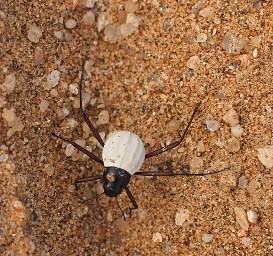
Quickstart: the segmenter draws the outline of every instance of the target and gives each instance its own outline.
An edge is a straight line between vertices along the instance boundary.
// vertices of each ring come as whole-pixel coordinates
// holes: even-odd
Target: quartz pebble
[[[136,2],[132,1],[133,0],[128,0],[127,2],[126,0],[125,7],[125,11],[128,13],[132,13],[136,11],[137,10],[137,6]]]
[[[228,139],[225,144],[225,146],[228,152],[233,153],[238,152],[240,149],[240,143],[238,139],[234,137],[233,137],[229,139]]]
[[[273,146],[269,145],[271,146],[266,146],[262,148],[259,148],[258,151],[258,158],[263,165],[267,168],[272,168],[273,166]]]
[[[217,131],[220,127],[220,123],[216,120],[213,120],[209,119],[211,120],[206,120],[205,123],[207,127],[208,130],[212,132],[213,132]]]
[[[203,43],[207,41],[207,35],[204,33],[199,33],[197,36],[196,41],[199,43]]]
[[[8,154],[3,154],[1,155],[0,156],[0,162],[4,162],[8,160],[9,156]]]
[[[208,6],[209,7],[206,7],[200,10],[199,15],[205,18],[211,17],[212,16],[214,12],[212,7]]]
[[[100,32],[106,27],[107,24],[108,26],[109,22],[107,19],[106,14],[107,13],[103,12],[98,15],[96,26],[99,33]]]
[[[205,243],[211,243],[213,239],[213,235],[211,234],[203,234],[202,237],[202,241]]]
[[[12,131],[10,131],[10,135],[12,135],[14,131],[19,131],[19,132],[23,130],[24,126],[20,118],[16,116],[15,111],[15,109],[13,108],[7,109],[5,108],[3,109],[2,118],[7,122],[8,126],[12,128]]]
[[[59,82],[60,76],[60,71],[56,70],[52,70],[50,73],[49,75],[48,73],[47,80],[47,84],[49,87],[50,90],[51,88],[56,86]]]
[[[246,187],[248,183],[248,181],[245,175],[244,175],[240,177],[238,182],[238,186],[241,188],[246,188]]]
[[[3,85],[2,83],[2,87],[7,94],[8,94],[12,93],[16,85],[16,79],[15,74],[12,73],[12,74],[7,75],[5,79]]]
[[[222,41],[221,46],[226,52],[230,54],[239,53],[243,49],[246,44],[246,40],[243,39],[238,37],[232,33],[228,32],[229,33],[226,33]]]
[[[69,90],[72,94],[77,95],[78,95],[78,84],[77,83],[73,83],[69,85]]]
[[[201,139],[200,141],[198,141],[196,148],[198,152],[205,152],[205,148],[204,143]]]
[[[239,125],[234,125],[236,126],[231,127],[231,133],[234,137],[238,138],[241,137],[242,133],[243,134],[244,129]]]
[[[228,123],[231,127],[233,127],[239,124],[239,117],[237,113],[234,109],[230,109],[230,111],[229,109],[223,117],[224,122]]]
[[[203,167],[203,158],[195,156],[191,159],[190,164],[190,166],[192,170],[194,170],[199,169]]]
[[[247,211],[247,217],[249,222],[252,223],[257,223],[258,216],[256,212],[250,209],[250,210]]]
[[[248,247],[252,245],[252,239],[248,237],[242,237],[242,239],[241,240],[244,246]]]
[[[75,28],[77,24],[76,20],[75,20],[71,18],[71,19],[66,20],[65,22],[65,26],[67,29],[71,29]]]
[[[190,211],[187,209],[181,209],[177,211],[175,217],[175,224],[179,226],[182,226],[185,222],[186,221],[189,219],[190,215]]]
[[[90,26],[94,24],[95,20],[95,16],[93,12],[91,11],[86,12],[83,16],[82,21],[84,25],[86,25]]]
[[[197,69],[199,64],[200,64],[200,60],[198,56],[192,56],[187,62],[187,67],[191,69],[195,70]]]
[[[237,222],[244,231],[247,231],[249,228],[249,226],[246,213],[244,209],[240,207],[234,207],[234,212],[236,216],[236,220]]]
[[[162,241],[162,236],[159,232],[155,232],[157,233],[154,233],[152,238],[153,242],[157,242],[161,243]]]
[[[110,24],[106,26],[104,32],[104,36],[105,34],[104,40],[110,42],[110,43],[114,43],[118,41],[121,37],[121,33],[120,28],[119,26],[112,24]]]
[[[66,147],[66,151],[65,152],[66,156],[70,157],[71,156],[75,154],[76,152],[76,150],[74,146],[70,144],[67,144]]]
[[[80,0],[80,4],[85,7],[88,8],[93,8],[95,4],[98,0]]]
[[[48,108],[49,106],[49,102],[45,100],[42,100],[40,104],[39,105],[40,110],[41,112],[45,112]]]
[[[108,124],[109,122],[109,117],[110,119],[109,114],[110,113],[106,110],[104,110],[100,112],[98,116],[98,119],[96,123],[97,125],[101,125]]]
[[[28,30],[27,33],[27,37],[30,41],[34,43],[38,43],[40,39],[42,36],[42,32],[39,27],[35,24],[31,24],[33,25],[30,25]]]

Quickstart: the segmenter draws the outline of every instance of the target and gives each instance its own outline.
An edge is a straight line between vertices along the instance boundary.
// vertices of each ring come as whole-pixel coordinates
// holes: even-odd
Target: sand
[[[266,256],[273,255],[273,199],[272,147],[273,143],[272,44],[273,12],[272,1],[139,1],[135,3],[123,1],[55,1],[18,1],[4,0],[0,8],[0,196],[0,255],[131,255],[261,255]],[[146,161],[142,170],[166,170],[166,161],[172,160],[173,170],[180,173],[182,166],[189,165],[192,173],[225,170],[217,175],[201,177],[131,177],[130,186],[139,206],[130,219],[124,221],[114,199],[101,196],[98,200],[82,201],[99,193],[101,188],[95,183],[84,184],[75,190],[74,182],[77,178],[101,174],[102,167],[49,134],[55,132],[81,144],[99,156],[102,151],[90,134],[79,111],[79,97],[77,89],[84,60],[85,64],[85,103],[89,116],[103,136],[115,130],[127,130],[137,133],[144,141],[147,152],[177,139],[185,127],[196,104],[202,102],[201,107],[184,142],[178,148]],[[118,198],[122,208],[127,209],[131,204],[124,193]],[[222,119],[231,109],[236,116]]]

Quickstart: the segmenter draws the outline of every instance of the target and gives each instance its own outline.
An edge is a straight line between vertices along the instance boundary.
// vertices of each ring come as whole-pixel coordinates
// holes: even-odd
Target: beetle
[[[184,131],[178,140],[166,146],[159,148],[148,153],[145,153],[144,143],[139,136],[132,132],[128,131],[116,131],[110,134],[104,143],[99,133],[92,123],[88,116],[86,111],[83,107],[82,92],[82,87],[84,80],[84,62],[83,64],[81,78],[79,83],[80,105],[81,114],[84,120],[90,129],[93,135],[102,147],[102,159],[98,157],[94,154],[76,143],[59,135],[52,133],[53,136],[66,142],[73,145],[77,149],[88,156],[91,159],[102,165],[104,169],[102,175],[92,176],[78,179],[75,181],[76,185],[80,183],[100,180],[102,183],[104,191],[103,193],[109,197],[115,197],[117,202],[117,196],[125,190],[125,191],[133,206],[129,208],[129,216],[131,217],[132,210],[138,209],[137,203],[132,193],[129,189],[128,185],[132,176],[204,176],[218,173],[224,171],[222,170],[213,172],[201,173],[187,173],[183,172],[179,173],[174,173],[171,169],[167,172],[145,171],[140,171],[143,164],[146,159],[162,154],[162,153],[175,148],[181,145],[200,106],[201,102],[197,104]],[[125,220],[125,215],[118,204],[124,218]]]

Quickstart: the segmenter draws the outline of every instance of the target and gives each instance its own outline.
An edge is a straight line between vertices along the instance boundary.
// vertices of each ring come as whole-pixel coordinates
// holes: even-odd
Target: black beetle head
[[[126,171],[122,169],[115,167],[106,167],[103,174],[103,186],[105,194],[110,197],[115,197],[122,192],[122,191],[128,184],[130,180],[131,175]]]

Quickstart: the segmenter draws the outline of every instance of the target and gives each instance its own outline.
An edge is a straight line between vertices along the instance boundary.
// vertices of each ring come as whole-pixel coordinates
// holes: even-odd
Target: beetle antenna
[[[118,207],[120,210],[124,219],[125,221],[126,219],[125,215],[122,209],[119,204],[117,197],[115,197]]]
[[[98,175],[97,176],[93,176],[77,179],[75,180],[75,184],[82,183],[90,181],[95,181],[102,178],[104,176]]]

